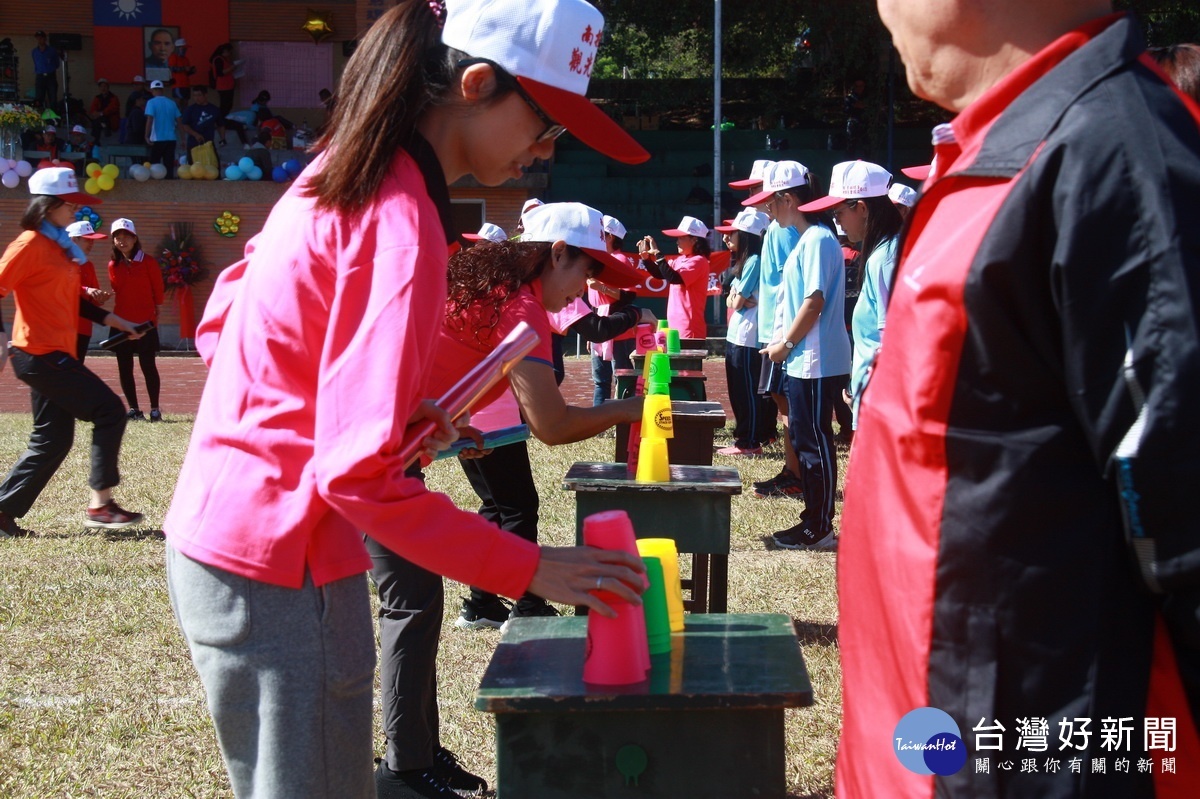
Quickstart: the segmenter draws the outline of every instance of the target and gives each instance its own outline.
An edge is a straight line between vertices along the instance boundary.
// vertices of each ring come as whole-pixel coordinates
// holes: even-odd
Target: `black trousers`
[[[525,441],[496,448],[491,454],[479,459],[460,460],[464,472],[481,502],[478,514],[503,529],[532,542],[537,542],[540,502]],[[470,594],[476,602],[495,596],[473,586]]]
[[[0,511],[14,518],[24,517],[72,448],[76,419],[93,422],[89,485],[94,490],[102,490],[119,484],[118,460],[120,446],[126,422],[122,402],[102,380],[83,366],[71,353],[55,352],[44,355],[31,355],[11,347],[10,357],[15,375],[30,387],[34,427],[26,449],[0,486]]]
[[[133,409],[139,409],[134,374],[134,357],[138,359],[145,382],[151,409],[158,408],[161,383],[156,364],[156,355],[160,347],[157,328],[152,328],[143,336],[135,340],[126,340],[114,348],[118,366],[119,381],[129,407]],[[110,337],[121,332],[115,328],[108,328]]]
[[[757,389],[762,367],[762,358],[757,347],[743,346],[727,343],[725,362],[730,403],[735,419],[734,436],[735,444],[740,447],[755,447],[774,437],[776,428],[777,407],[772,397],[759,394]]]
[[[35,103],[42,102],[45,109],[52,109],[57,106],[58,98],[57,73],[36,73],[35,78]]]
[[[149,159],[151,163],[160,163],[166,167],[167,171],[166,179],[175,179],[175,155],[177,144],[176,140],[150,142],[150,157]]]
[[[379,594],[380,673],[383,726],[387,741],[385,759],[389,768],[395,771],[430,768],[439,740],[436,658],[440,637],[444,605],[443,581],[441,577],[411,562],[365,535],[364,542],[373,563],[370,574]],[[415,465],[406,472],[406,476],[424,479],[420,467]]]
[[[76,356],[78,361],[82,364],[86,357],[90,343],[91,335],[77,334],[77,341]]]
[[[805,379],[784,375],[782,388],[789,405],[789,435],[800,465],[800,476],[804,493],[805,507],[800,516],[801,523],[820,536],[832,532],[833,517],[838,477],[838,465],[832,430],[833,409],[832,396],[841,384],[843,376]]]

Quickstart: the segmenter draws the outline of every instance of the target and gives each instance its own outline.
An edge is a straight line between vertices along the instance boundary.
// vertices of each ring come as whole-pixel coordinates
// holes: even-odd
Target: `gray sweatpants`
[[[239,799],[373,799],[372,690],[375,661],[375,646],[366,577],[360,574],[315,588],[307,575],[302,589],[289,589],[250,579],[191,560],[168,545],[166,549],[168,584],[172,605],[204,687],[234,792]]]

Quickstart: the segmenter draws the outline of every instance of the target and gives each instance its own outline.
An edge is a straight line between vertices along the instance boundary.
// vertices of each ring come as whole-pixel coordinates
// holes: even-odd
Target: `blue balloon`
[[[245,172],[245,173],[248,178],[253,181],[258,181],[262,179],[263,175],[261,168],[252,164],[250,170]]]
[[[283,168],[286,170],[290,177],[294,178],[302,172],[303,166],[299,160],[295,159],[290,159],[283,164]]]
[[[250,157],[244,156],[238,162],[238,168],[244,173],[248,173],[254,166],[254,161]]]
[[[232,164],[225,169],[225,178],[232,181],[240,180],[243,178],[243,174],[241,170],[237,165]]]
[[[282,183],[290,181],[290,176],[286,169],[282,166],[275,166],[272,172],[272,179],[276,182]]]

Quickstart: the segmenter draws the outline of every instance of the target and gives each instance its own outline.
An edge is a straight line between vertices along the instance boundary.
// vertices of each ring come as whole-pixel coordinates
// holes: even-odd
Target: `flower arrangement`
[[[160,246],[161,255],[160,262],[165,286],[168,292],[197,283],[207,277],[208,269],[200,265],[200,249],[192,240],[192,225],[188,223],[173,223],[168,227],[169,233]]]
[[[20,104],[6,103],[0,105],[0,127],[11,127],[23,130],[38,128],[42,126],[42,119],[33,108]]]

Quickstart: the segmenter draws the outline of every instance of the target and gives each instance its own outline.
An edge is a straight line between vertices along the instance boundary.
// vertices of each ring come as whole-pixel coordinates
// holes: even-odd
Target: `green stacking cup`
[[[671,652],[671,631],[662,563],[657,557],[643,558],[649,585],[642,597],[645,618],[650,656]]]
[[[681,351],[681,345],[680,330],[668,328],[666,335],[666,352],[670,354],[679,354]]]

